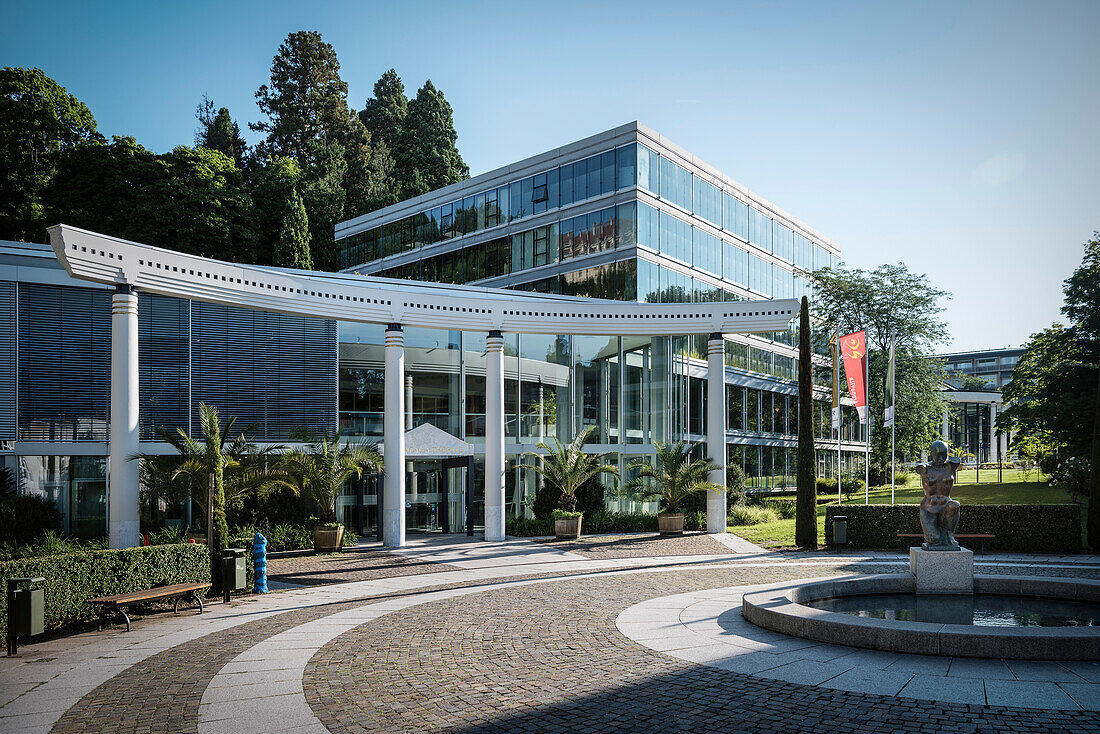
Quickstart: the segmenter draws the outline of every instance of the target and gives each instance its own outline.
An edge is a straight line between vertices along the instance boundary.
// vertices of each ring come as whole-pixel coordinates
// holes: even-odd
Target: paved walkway
[[[415,575],[389,575],[291,590],[208,607],[207,614],[153,615],[137,623],[130,634],[114,629],[25,646],[19,658],[0,660],[0,731],[146,731],[221,732],[446,730],[451,731],[582,731],[694,729],[720,731],[1052,730],[1098,731],[1100,720],[1093,712],[1044,711],[988,705],[943,706],[909,698],[836,690],[714,668],[656,651],[620,633],[615,622],[628,607],[661,597],[813,577],[897,571],[900,555],[777,554],[760,552],[590,559],[543,544],[512,540],[497,544],[450,537],[418,540],[396,555],[417,569]],[[1035,573],[1100,575],[1097,558],[1041,559],[1014,557],[999,560],[1010,573],[1035,563]],[[374,559],[371,568],[391,568]]]

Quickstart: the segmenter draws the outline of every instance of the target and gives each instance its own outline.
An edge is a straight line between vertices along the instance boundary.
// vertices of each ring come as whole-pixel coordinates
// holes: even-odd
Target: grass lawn
[[[1014,471],[1012,480],[1000,484],[985,481],[987,471],[995,481],[997,470],[982,470],[982,484],[974,484],[974,472],[970,471],[970,482],[966,483],[961,471],[953,496],[965,505],[970,504],[1067,504],[1072,502],[1070,496],[1061,487],[1052,487],[1044,482],[1023,482],[1014,470],[1005,470],[1005,479],[1009,480],[1009,472]],[[748,526],[730,526],[729,531],[763,547],[794,547],[795,519],[786,519],[774,522]],[[908,484],[895,490],[895,500],[897,504],[918,504],[923,495],[918,478],[914,477]],[[826,506],[837,502],[835,496],[818,495],[817,524],[819,545],[824,545],[824,519]],[[890,486],[870,488],[870,504],[890,504]],[[864,494],[852,492],[846,499],[847,504],[861,504],[864,500]]]

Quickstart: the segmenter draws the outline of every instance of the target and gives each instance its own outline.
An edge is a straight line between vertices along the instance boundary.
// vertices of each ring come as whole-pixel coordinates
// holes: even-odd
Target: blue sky
[[[158,152],[193,142],[195,107],[205,92],[242,124],[259,118],[252,94],[267,80],[271,59],[287,32],[316,29],[337,49],[352,104],[360,108],[381,72],[395,66],[411,96],[427,77],[444,90],[454,109],[461,152],[475,174],[631,120],[640,120],[838,242],[848,265],[867,268],[900,260],[953,294],[946,313],[950,334],[938,351],[1014,346],[1059,317],[1061,282],[1081,260],[1081,245],[1100,224],[1100,43],[1100,2],[844,2],[544,3],[295,2],[229,3],[74,3],[0,1],[0,66],[38,66],[90,106],[104,134],[128,134]]]

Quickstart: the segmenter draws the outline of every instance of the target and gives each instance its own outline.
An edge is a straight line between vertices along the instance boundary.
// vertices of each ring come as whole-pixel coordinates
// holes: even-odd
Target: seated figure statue
[[[935,441],[930,448],[930,463],[918,465],[915,470],[921,477],[925,497],[920,504],[920,517],[925,541],[921,548],[925,550],[959,550],[959,546],[954,537],[954,532],[959,522],[960,510],[960,503],[950,497],[951,492],[960,463],[958,459],[949,457],[947,445],[942,441]]]

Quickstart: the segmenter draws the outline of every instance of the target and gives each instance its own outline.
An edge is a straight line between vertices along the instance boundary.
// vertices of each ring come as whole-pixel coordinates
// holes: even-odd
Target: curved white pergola
[[[288,269],[231,263],[177,252],[59,224],[49,229],[51,245],[71,277],[116,287],[112,303],[112,331],[109,519],[111,548],[138,544],[138,465],[126,458],[138,452],[138,315],[136,291],[287,314],[387,325],[385,387],[385,459],[390,468],[405,465],[403,326],[487,332],[485,539],[499,540],[504,538],[503,332],[606,335],[708,334],[708,371],[719,378],[708,380],[708,399],[712,405],[725,404],[723,334],[785,330],[798,314],[799,304],[796,299],[678,304],[639,303]],[[404,471],[388,471],[384,477],[383,536],[386,546],[404,545]],[[725,410],[708,410],[708,451],[719,467],[711,481],[724,484],[725,450]],[[708,532],[725,532],[725,496],[708,492]]]

